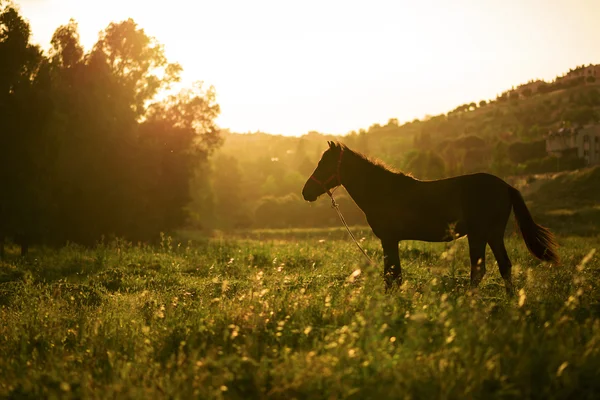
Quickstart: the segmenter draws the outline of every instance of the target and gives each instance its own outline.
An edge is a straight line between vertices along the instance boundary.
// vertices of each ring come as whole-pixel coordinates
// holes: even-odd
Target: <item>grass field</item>
[[[600,238],[560,238],[563,266],[542,265],[528,254],[520,237],[507,238],[518,296],[507,299],[495,262],[488,249],[488,273],[477,293],[469,291],[467,242],[463,240],[447,244],[401,243],[405,285],[394,295],[383,294],[382,266],[369,266],[342,229],[293,231],[261,231],[230,238],[201,239],[181,243],[164,236],[160,246],[150,247],[116,241],[88,249],[72,246],[57,250],[36,249],[26,258],[17,257],[15,248],[0,265],[0,398],[175,398],[278,398],[282,399],[361,398],[465,399],[470,398],[597,398],[600,394],[600,263],[594,250],[600,247]],[[365,229],[358,234],[369,253],[380,263],[380,245]]]

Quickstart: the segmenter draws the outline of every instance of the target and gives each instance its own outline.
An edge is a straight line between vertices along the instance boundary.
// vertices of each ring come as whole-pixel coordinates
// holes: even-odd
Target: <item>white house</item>
[[[560,155],[566,151],[574,149],[577,153],[578,157],[585,159],[588,164],[593,164],[600,163],[600,125],[591,125],[581,128],[562,128],[555,132],[550,132],[546,139],[546,151],[551,154]]]

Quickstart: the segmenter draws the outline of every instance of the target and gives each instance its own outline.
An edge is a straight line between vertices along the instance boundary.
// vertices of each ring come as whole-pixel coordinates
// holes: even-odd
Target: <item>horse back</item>
[[[410,187],[400,188],[392,195],[391,194],[382,206],[375,211],[366,214],[370,224],[378,236],[377,232],[403,239],[434,241],[444,241],[452,239],[455,235],[463,236],[472,231],[484,229],[489,225],[506,222],[511,206],[507,183],[494,175],[483,173],[479,173],[431,181],[419,181]]]

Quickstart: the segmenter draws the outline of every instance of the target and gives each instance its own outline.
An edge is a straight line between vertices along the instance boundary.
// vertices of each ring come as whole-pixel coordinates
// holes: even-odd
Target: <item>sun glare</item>
[[[574,65],[595,62],[592,37],[597,37],[600,30],[590,15],[600,15],[600,4],[590,0],[580,0],[569,3],[512,0],[484,2],[472,0],[415,2],[411,1],[309,1],[294,3],[275,1],[127,1],[107,0],[96,5],[76,0],[17,0],[25,16],[30,19],[36,40],[46,46],[54,29],[72,18],[78,20],[83,43],[89,48],[95,42],[98,32],[110,22],[131,17],[150,34],[163,43],[171,60],[182,63],[185,83],[198,80],[215,86],[222,111],[218,124],[237,132],[256,131],[297,135],[313,130],[341,134],[393,118],[405,121],[428,114],[444,113],[462,103],[492,98],[514,84],[536,78],[550,79]]]

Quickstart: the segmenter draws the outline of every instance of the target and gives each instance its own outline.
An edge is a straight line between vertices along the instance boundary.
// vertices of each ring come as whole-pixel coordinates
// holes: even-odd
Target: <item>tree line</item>
[[[551,91],[544,89],[534,95],[489,101],[473,102],[459,107],[445,114],[427,117],[402,124],[392,117],[386,124],[378,124],[341,136],[335,136],[311,132],[299,138],[265,134],[260,132],[244,134],[224,133],[224,143],[211,160],[212,178],[209,184],[214,206],[212,217],[204,220],[204,225],[227,229],[236,228],[260,228],[334,226],[339,225],[336,214],[330,208],[327,196],[311,206],[302,201],[300,191],[316,165],[329,140],[339,140],[356,150],[378,158],[390,166],[422,179],[436,179],[474,172],[490,172],[502,177],[576,169],[586,165],[574,152],[567,152],[561,157],[550,156],[546,151],[545,136],[550,130],[580,126],[598,122],[600,118],[600,86],[593,82],[582,83],[577,78],[555,86],[563,89]],[[341,207],[353,223],[365,223],[361,214],[341,190]]]
[[[136,240],[146,240],[179,226],[188,219],[192,183],[203,180],[208,156],[221,144],[221,137],[215,121],[219,111],[213,88],[204,89],[200,83],[157,101],[157,94],[171,88],[180,78],[181,66],[166,59],[163,46],[147,34],[133,20],[111,23],[88,52],[81,45],[76,22],[72,20],[54,32],[48,52],[31,42],[31,28],[13,5],[0,3],[0,252],[6,237],[21,245],[23,253],[31,243],[61,244],[70,241],[87,244],[95,242],[103,235],[113,235]]]
[[[89,244],[109,235],[145,241],[184,225],[206,229],[333,226],[339,223],[327,199],[309,206],[301,200],[300,192],[329,140],[340,140],[354,149],[381,159],[389,165],[422,179],[436,179],[470,172],[487,171],[505,177],[516,174],[546,172],[580,167],[584,164],[572,154],[558,160],[545,154],[544,135],[555,127],[581,125],[599,121],[600,94],[597,83],[574,79],[554,84],[528,96],[498,96],[497,100],[473,102],[458,107],[444,115],[430,116],[401,124],[396,118],[339,137],[311,132],[297,139],[260,133],[242,135],[220,131],[214,121],[219,112],[214,89],[196,85],[159,101],[156,96],[178,83],[182,67],[166,59],[163,46],[131,20],[110,24],[88,51],[80,43],[76,22],[71,21],[54,32],[48,52],[31,43],[30,26],[11,5],[0,5],[0,245],[7,237],[26,249],[30,243],[62,244],[68,241]],[[364,223],[364,218],[341,189],[339,201],[350,223]]]

